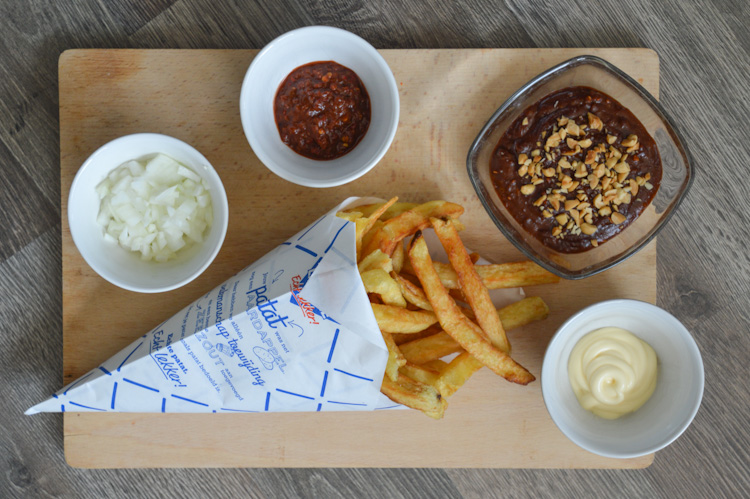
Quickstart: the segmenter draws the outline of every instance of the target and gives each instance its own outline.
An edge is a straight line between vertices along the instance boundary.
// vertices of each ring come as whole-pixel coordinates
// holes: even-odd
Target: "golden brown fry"
[[[385,376],[380,390],[393,401],[414,409],[420,410],[429,416],[435,419],[442,419],[447,403],[435,388],[429,385],[414,380],[400,373],[396,381],[391,380],[388,376]]]
[[[426,366],[421,366],[408,362],[398,370],[398,371],[416,381],[433,386],[435,386],[435,384],[441,376],[440,371]]]
[[[498,289],[518,287],[555,283],[559,282],[560,278],[544,269],[531,261],[523,261],[502,264],[482,265],[476,266],[477,272],[488,289]]]
[[[391,275],[399,286],[403,297],[410,303],[422,309],[431,311],[432,307],[422,289],[415,284],[394,272]]]
[[[418,203],[401,202],[397,202],[388,207],[387,210],[381,215],[380,219],[384,221],[388,220],[408,210],[418,206]],[[380,208],[385,203],[374,203],[376,204],[362,205],[352,209],[361,212],[363,217],[368,217]]]
[[[440,393],[444,398],[448,398],[453,394],[477,371],[483,367],[482,363],[478,361],[467,352],[463,352],[453,359],[441,374],[438,379],[435,385]]]
[[[549,310],[545,302],[539,297],[527,297],[527,298],[498,310],[499,316],[506,330],[511,330],[525,325],[537,320],[541,320],[547,317]],[[465,352],[463,352],[451,361],[446,369],[441,369],[441,376],[436,386],[445,399],[454,393],[478,370],[482,367],[482,364]]]
[[[391,276],[384,270],[377,268],[361,273],[360,275],[366,291],[372,293],[379,295],[384,304],[405,308],[407,304],[401,292],[401,288]]]
[[[427,337],[416,339],[398,346],[406,360],[415,364],[424,364],[430,361],[461,351],[462,348],[445,330]]]
[[[459,220],[454,218],[455,219],[449,219],[450,223],[455,227],[457,231],[461,232],[461,231],[465,230],[465,227],[463,223]]]
[[[338,217],[353,222],[363,217],[362,213],[358,211],[340,211],[335,215]]]
[[[545,302],[539,297],[528,297],[498,310],[498,314],[503,325],[506,331],[521,327],[535,321],[545,319],[549,313],[549,309]]]
[[[447,368],[449,364],[444,361],[439,359],[435,359],[427,362],[422,365],[424,366],[437,371],[442,374]]]
[[[424,330],[416,333],[391,333],[396,344],[400,345],[436,334],[442,331],[439,324],[435,323]]]
[[[390,256],[395,249],[396,245],[406,237],[430,225],[429,218],[455,218],[461,215],[464,210],[462,206],[444,201],[432,201],[417,206],[385,222],[383,226],[379,228],[367,245],[362,245],[366,254],[378,248]]]
[[[365,219],[363,223],[359,223],[361,219],[357,221],[356,230],[356,245],[357,253],[361,252],[362,239],[365,234],[372,229],[373,226],[388,208],[392,206],[398,199],[398,197],[393,197],[388,201],[379,206],[376,210]]]
[[[422,331],[431,325],[437,323],[437,318],[433,312],[425,311],[411,311],[399,307],[382,304],[371,303],[372,308],[379,327],[383,331],[391,333],[416,333]]]
[[[376,235],[377,235],[384,224],[384,222],[378,219],[373,225],[371,229],[367,233],[363,234],[362,239],[361,247],[357,255],[357,261],[360,262],[363,258],[372,253],[372,251],[366,251],[367,248],[372,245],[372,241]],[[377,245],[374,246],[377,248]]]
[[[494,347],[484,338],[468,325],[468,320],[461,312],[442,284],[438,275],[434,268],[424,240],[421,233],[417,233],[410,245],[408,253],[411,263],[436,314],[443,329],[453,337],[464,349],[494,372],[510,381],[522,384],[527,384],[535,379],[528,371],[517,363],[504,352]]]
[[[393,270],[392,261],[390,257],[379,250],[375,250],[360,261],[358,265],[358,269],[360,273],[363,273],[373,269],[381,269],[387,272],[391,272]]]
[[[510,344],[488,292],[476,271],[473,263],[454,226],[439,219],[431,218],[430,221],[457,275],[462,291],[474,313],[477,321],[493,345],[507,353],[510,353]]]
[[[424,364],[461,350],[461,346],[451,337],[446,332],[441,332],[422,338],[413,337],[411,341],[398,344],[406,360],[418,364]],[[546,318],[548,314],[548,307],[540,297],[528,297],[500,309],[497,312],[506,331],[510,331],[528,324],[532,322]],[[462,312],[470,313],[470,310],[461,308]]]
[[[481,265],[475,265],[476,270],[485,285],[488,289],[500,289],[529,286],[559,282],[559,277],[545,270],[531,261],[523,261],[510,263]],[[452,290],[460,288],[457,274],[450,264],[439,262],[433,262],[443,284],[447,288]],[[402,272],[414,274],[414,271],[407,259],[402,267]]]
[[[404,262],[405,256],[403,245],[403,243],[398,243],[396,246],[392,255],[392,263],[394,272],[400,273]]]
[[[389,353],[385,371],[386,377],[391,379],[392,381],[396,381],[398,377],[398,371],[402,366],[406,365],[406,360],[390,334],[386,332],[381,332]]]

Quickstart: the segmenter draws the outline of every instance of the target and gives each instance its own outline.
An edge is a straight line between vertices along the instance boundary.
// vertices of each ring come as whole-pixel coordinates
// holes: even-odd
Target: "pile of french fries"
[[[421,204],[399,202],[397,197],[386,202],[357,207],[337,214],[355,224],[358,268],[389,354],[381,391],[393,401],[421,411],[436,419],[442,418],[449,398],[477,371],[484,366],[511,382],[525,385],[536,378],[510,357],[511,350],[506,331],[545,318],[549,312],[547,306],[540,297],[530,297],[498,310],[493,305],[488,290],[558,282],[559,278],[529,261],[504,264],[476,265],[478,255],[468,253],[457,233],[464,227],[458,219],[464,210],[462,206],[444,201],[433,201]],[[450,264],[433,262],[421,232],[428,228],[434,229],[449,258]],[[451,354],[458,354],[449,363],[440,359]]]

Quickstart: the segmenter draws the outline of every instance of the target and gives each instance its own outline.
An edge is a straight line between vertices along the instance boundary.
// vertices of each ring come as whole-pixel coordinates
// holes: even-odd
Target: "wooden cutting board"
[[[464,204],[465,244],[492,262],[520,260],[522,255],[500,234],[482,208],[467,178],[465,160],[470,143],[497,107],[521,85],[545,69],[574,56],[589,53],[611,61],[658,96],[658,54],[648,49],[472,49],[468,50],[382,50],[398,82],[402,115],[393,145],[379,165],[361,179],[337,188],[311,189],[288,183],[268,171],[253,153],[242,132],[238,104],[242,79],[257,50],[70,50],[61,55],[59,63],[63,288],[64,384],[74,380],[195,299],[269,251],[348,196],[375,196],[422,202],[441,198]],[[360,413],[243,414],[125,414],[65,413],[64,418],[65,455],[70,466],[93,468],[132,467],[411,467],[642,468],[652,463],[653,455],[624,460],[602,458],[576,447],[555,427],[544,406],[539,380],[526,387],[509,384],[483,368],[452,398],[445,419],[436,422],[415,411]],[[96,275],[81,258],[70,237],[66,208],[69,189],[77,169],[95,149],[116,137],[137,132],[157,132],[180,138],[200,150],[216,168],[226,187],[230,210],[229,232],[218,258],[202,276],[181,289],[152,296],[118,289]],[[654,242],[622,265],[587,280],[527,288],[527,295],[541,295],[552,309],[549,319],[510,333],[515,358],[539,378],[545,348],[557,327],[574,312],[592,303],[611,298],[634,298],[656,302],[656,246]]]

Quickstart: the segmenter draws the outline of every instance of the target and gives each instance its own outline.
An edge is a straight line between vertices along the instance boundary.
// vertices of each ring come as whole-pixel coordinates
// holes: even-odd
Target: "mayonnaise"
[[[599,416],[608,419],[615,419],[639,409],[652,395],[656,386],[657,372],[657,357],[652,347],[628,331],[617,327],[606,327],[594,331],[581,338],[572,350],[568,363],[568,372],[571,386],[581,406]]]

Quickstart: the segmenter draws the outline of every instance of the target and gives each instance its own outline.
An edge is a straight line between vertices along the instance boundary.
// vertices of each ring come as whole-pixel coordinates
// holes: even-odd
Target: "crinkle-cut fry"
[[[511,348],[498,315],[489,295],[489,292],[482,282],[469,255],[454,226],[436,218],[431,218],[430,221],[457,275],[463,293],[475,314],[476,320],[493,345],[506,353],[510,353]]]
[[[379,250],[375,250],[360,261],[358,268],[360,274],[373,269],[381,269],[387,272],[391,272],[393,270],[392,259],[390,257]]]
[[[399,345],[399,348],[406,360],[415,364],[423,364],[460,351],[463,349],[445,330],[427,337],[421,338]]]
[[[384,377],[381,388],[381,392],[395,402],[423,412],[427,415],[435,419],[442,419],[447,403],[436,389],[429,385],[414,380],[403,374],[399,373],[398,378],[394,381],[387,376]]]
[[[509,355],[495,347],[468,325],[468,320],[460,311],[458,307],[442,284],[434,267],[425,242],[419,231],[411,242],[408,253],[409,258],[438,319],[444,330],[449,334],[470,354],[497,374],[502,376],[509,381],[525,385],[534,380],[534,376],[512,359]]]
[[[391,275],[399,286],[403,297],[410,303],[424,310],[432,311],[432,307],[423,291],[420,287],[398,274],[394,272]]]
[[[522,261],[509,263],[481,265],[475,264],[475,268],[485,286],[489,289],[502,289],[554,283],[559,282],[560,278],[544,269],[531,261]],[[450,264],[439,262],[433,262],[443,284],[447,288],[452,290],[460,288],[457,274]],[[402,267],[401,273],[415,274],[407,258]]]
[[[429,218],[457,218],[463,213],[464,208],[457,204],[444,201],[432,201],[417,206],[385,222],[383,226],[379,228],[373,238],[369,240],[367,245],[363,245],[364,252],[368,253],[378,248],[390,256],[399,242],[418,231],[429,226]]]
[[[436,386],[441,395],[445,398],[449,397],[453,394],[477,371],[483,367],[483,364],[464,351],[454,358],[448,365],[446,369],[442,372],[437,381],[433,386]]]
[[[406,365],[407,361],[389,333],[385,332],[381,332],[385,343],[388,349],[389,355],[387,361],[385,373],[387,378],[389,378],[393,381],[397,381],[399,368]]]
[[[462,350],[461,346],[449,335],[443,331],[421,338],[414,337],[411,341],[398,344],[406,360],[418,364],[424,364]],[[506,331],[510,331],[536,321],[541,320],[547,317],[549,310],[545,302],[539,297],[528,297],[500,309],[497,312]],[[470,313],[469,309],[461,308],[462,312]]]
[[[416,333],[422,331],[438,321],[437,317],[433,312],[425,311],[412,311],[399,307],[382,304],[370,303],[379,327],[383,331],[391,333]]]
[[[408,362],[398,370],[398,371],[416,381],[433,386],[441,376],[440,371],[423,365],[418,365]]]
[[[373,293],[379,295],[384,304],[405,308],[407,304],[405,299],[402,294],[399,284],[393,279],[389,273],[382,269],[377,268],[369,270],[360,274],[365,290],[369,293]]]
[[[392,255],[392,260],[393,272],[400,273],[404,262],[405,256],[404,248],[402,241],[396,245],[396,246]]]

